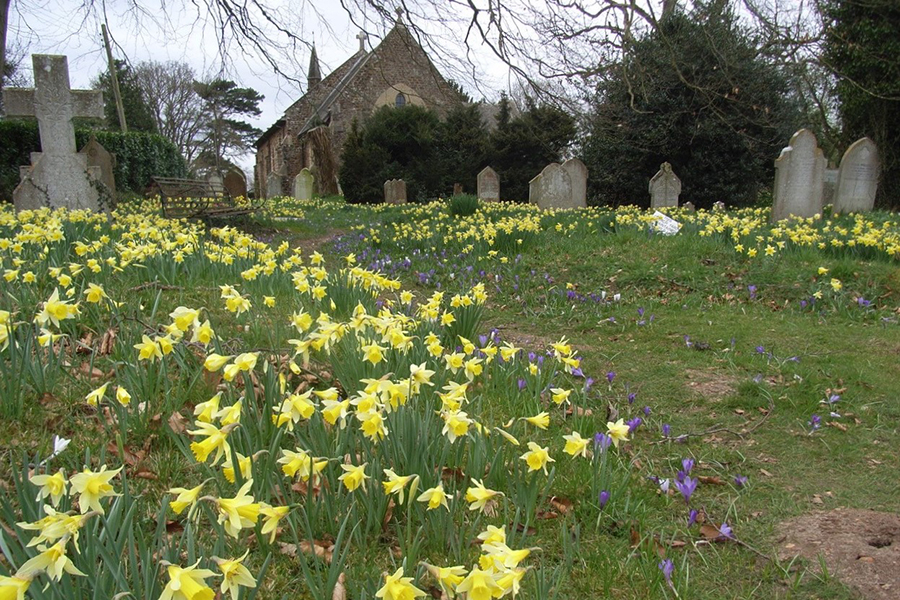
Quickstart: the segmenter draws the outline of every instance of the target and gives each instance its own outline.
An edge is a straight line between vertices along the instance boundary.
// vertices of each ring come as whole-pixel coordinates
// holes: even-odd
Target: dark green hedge
[[[184,160],[174,145],[159,135],[136,132],[123,133],[98,130],[76,129],[76,141],[79,149],[89,141],[92,132],[107,150],[116,155],[115,179],[118,193],[129,191],[141,193],[150,185],[152,175],[175,177],[187,177],[187,170]],[[0,180],[0,201],[11,201],[13,191],[19,181],[19,166],[30,164],[30,152],[41,151],[37,123],[32,121],[6,120],[0,122]]]

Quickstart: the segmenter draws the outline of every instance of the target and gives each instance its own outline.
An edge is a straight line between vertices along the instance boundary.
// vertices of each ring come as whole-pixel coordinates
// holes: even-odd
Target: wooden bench
[[[208,181],[154,176],[152,179],[159,192],[163,216],[167,218],[205,219],[230,218],[248,215],[260,208],[252,203],[238,205],[221,184]]]

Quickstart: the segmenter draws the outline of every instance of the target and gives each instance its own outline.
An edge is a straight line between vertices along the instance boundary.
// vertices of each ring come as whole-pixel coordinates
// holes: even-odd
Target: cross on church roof
[[[102,92],[87,90],[71,90],[66,56],[51,55],[33,55],[33,64],[35,88],[9,88],[2,90],[7,116],[33,116],[37,118],[39,126],[42,152],[49,155],[73,154],[77,151],[72,121],[73,117],[104,118]]]
[[[367,36],[364,31],[360,31],[357,35],[356,37],[359,41],[359,50],[361,51],[365,51],[365,42],[367,38]]]

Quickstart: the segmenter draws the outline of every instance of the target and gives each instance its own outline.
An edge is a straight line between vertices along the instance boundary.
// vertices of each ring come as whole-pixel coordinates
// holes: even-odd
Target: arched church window
[[[398,93],[395,99],[395,107],[402,107],[406,105],[406,98],[404,94],[402,93]]]

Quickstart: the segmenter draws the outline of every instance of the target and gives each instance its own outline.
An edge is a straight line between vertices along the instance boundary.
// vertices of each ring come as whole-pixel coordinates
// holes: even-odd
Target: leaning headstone
[[[266,180],[266,198],[271,198],[283,196],[282,181],[281,176],[275,173],[270,173]]]
[[[658,210],[653,213],[652,217],[654,218],[650,225],[651,230],[666,236],[676,235],[683,225]]]
[[[38,121],[42,151],[31,155],[31,166],[20,170],[23,179],[12,194],[16,210],[63,207],[75,209],[108,210],[113,195],[101,181],[101,168],[89,166],[87,155],[77,153],[72,119],[77,117],[100,118],[104,116],[102,93],[95,91],[71,90],[66,56],[32,55],[35,89],[7,88],[2,91],[7,116],[34,116]]]
[[[499,201],[499,175],[489,166],[483,169],[477,176],[477,196],[482,200],[486,202],[495,202]]]
[[[571,195],[569,199],[569,204],[563,208],[582,208],[586,207],[586,192],[588,169],[580,159],[574,158],[565,161],[562,165],[563,170],[568,174],[571,182]]]
[[[839,168],[834,201],[834,212],[839,213],[871,211],[874,207],[880,171],[879,159],[876,145],[872,140],[866,137],[859,140],[852,144],[843,155]]]
[[[294,187],[293,194],[295,199],[302,200],[309,200],[313,198],[314,181],[314,177],[308,168],[303,168],[296,176],[294,180]]]
[[[403,204],[407,203],[406,188],[405,180],[400,179],[386,180],[384,186],[385,202],[389,204]]]
[[[539,174],[529,181],[529,203],[541,206],[541,184],[542,174]]]
[[[87,163],[89,167],[98,167],[100,170],[100,179],[109,191],[112,199],[115,200],[116,196],[116,187],[114,174],[114,170],[116,163],[115,155],[109,152],[99,143],[93,134],[88,142],[79,152],[87,157]]]
[[[665,162],[661,164],[659,171],[651,178],[649,185],[649,192],[651,196],[651,208],[678,207],[678,200],[682,186],[680,179],[674,173],[670,163]]]
[[[247,197],[247,183],[243,172],[235,168],[230,168],[225,174],[223,178],[223,185],[227,194],[233,198],[242,197]]]
[[[572,183],[568,173],[558,163],[551,163],[543,169],[541,174],[540,189],[540,202],[537,204],[544,209],[548,209],[571,208],[572,188]]]
[[[793,134],[788,147],[784,148],[775,163],[776,171],[774,190],[774,202],[771,220],[776,221],[793,216],[808,218],[822,213],[823,205],[824,177],[826,161],[822,151],[818,146],[815,135],[809,130],[803,129]]]

